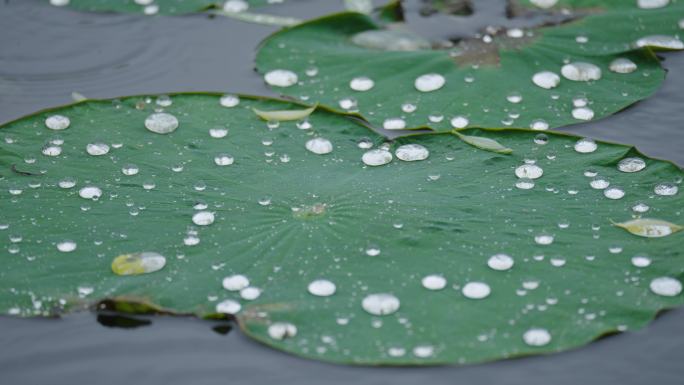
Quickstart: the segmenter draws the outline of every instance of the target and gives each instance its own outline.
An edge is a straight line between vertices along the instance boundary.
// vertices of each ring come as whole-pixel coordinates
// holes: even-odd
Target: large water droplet
[[[595,114],[593,110],[591,108],[587,107],[577,107],[579,108],[574,108],[572,111],[572,115],[574,119],[586,121],[593,119],[593,118]]]
[[[537,347],[538,346],[543,346],[548,344],[551,340],[551,336],[549,332],[545,329],[541,328],[533,328],[526,331],[523,335],[523,341],[528,345]]]
[[[604,196],[610,199],[617,200],[617,199],[621,199],[625,194],[624,190],[618,187],[609,187],[611,188],[607,188],[602,192],[604,192]]]
[[[135,175],[139,173],[139,169],[137,165],[133,164],[127,164],[123,166],[121,170],[123,174],[127,176],[131,176]]]
[[[214,159],[215,164],[221,166],[226,166],[231,165],[234,163],[234,159],[231,155],[227,154],[218,154]]]
[[[499,271],[503,271],[508,270],[512,268],[514,264],[513,258],[508,255],[504,254],[497,254],[492,256],[488,259],[487,264],[491,269]]]
[[[547,89],[551,89],[556,87],[560,82],[560,77],[556,74],[552,72],[548,71],[543,71],[537,73],[533,75],[532,80],[534,84],[542,88]]]
[[[647,267],[651,264],[651,260],[649,257],[645,256],[635,256],[631,259],[631,263],[636,267],[641,267],[639,268]]]
[[[97,142],[95,143],[91,143],[87,144],[86,149],[87,153],[90,155],[95,156],[99,156],[104,155],[108,153],[110,149],[109,145],[106,144],[101,142]]]
[[[439,89],[444,86],[446,80],[442,75],[435,73],[430,73],[422,75],[415,79],[414,85],[417,90],[423,92],[431,92]]]
[[[258,298],[261,294],[261,289],[256,287],[249,286],[240,290],[240,297],[246,300],[254,300]]]
[[[670,0],[637,0],[637,4],[639,8],[646,9],[650,9],[661,8],[667,6],[670,2]]]
[[[463,128],[464,128],[469,125],[469,121],[466,117],[462,116],[457,116],[452,118],[450,122],[451,126],[458,129]]]
[[[313,295],[325,297],[333,295],[336,291],[336,285],[332,282],[328,280],[324,279],[319,279],[311,282],[308,286],[308,292]]]
[[[146,118],[145,123],[145,127],[150,131],[160,134],[167,134],[172,132],[176,130],[179,125],[177,118],[175,116],[168,113],[153,113]]]
[[[597,66],[591,63],[583,62],[573,62],[563,66],[561,70],[561,74],[566,78],[573,81],[586,81],[599,80],[602,74],[601,69]]]
[[[406,127],[406,123],[403,119],[399,118],[389,118],[384,120],[383,124],[383,128],[389,130],[396,130],[403,129]]]
[[[77,247],[77,243],[73,241],[69,240],[65,240],[60,242],[56,245],[57,249],[61,252],[70,252],[74,251]]]
[[[525,164],[520,166],[515,169],[515,175],[519,178],[536,179],[540,178],[543,174],[543,169],[535,164]]]
[[[609,66],[610,70],[616,73],[625,74],[631,73],[637,70],[637,66],[634,62],[627,58],[617,58],[612,61]]]
[[[631,157],[629,158],[625,158],[621,160],[618,164],[618,170],[623,172],[630,173],[637,172],[642,170],[646,167],[646,163],[643,159],[636,157]]]
[[[534,237],[534,239],[535,243],[541,245],[548,245],[552,244],[554,240],[554,236],[549,234],[539,234]]]
[[[79,192],[79,196],[85,199],[89,199],[96,200],[101,197],[102,193],[102,191],[99,187],[93,186],[89,185],[91,186],[86,186],[80,189]]]
[[[419,358],[428,358],[434,355],[434,347],[430,345],[420,345],[413,348],[413,355]]]
[[[675,278],[669,277],[660,277],[652,280],[649,286],[652,292],[658,295],[670,297],[676,296],[680,294],[682,290],[682,285],[680,281]]]
[[[637,47],[649,47],[665,49],[679,50],[684,49],[684,42],[683,42],[674,36],[664,35],[651,35],[638,39],[635,43]]]
[[[282,69],[278,69],[267,72],[264,76],[264,79],[266,83],[272,86],[279,87],[289,87],[297,83],[298,79],[297,74],[291,71]]]
[[[432,290],[441,290],[447,285],[447,280],[443,276],[434,274],[430,275],[424,277],[421,282],[423,286],[427,289]]]
[[[654,190],[655,194],[662,196],[671,196],[676,195],[678,191],[678,187],[674,184],[670,183],[660,183],[654,187]]]
[[[235,274],[224,278],[222,282],[222,286],[227,290],[232,291],[239,291],[249,286],[249,281],[247,277],[239,274]]]
[[[400,306],[400,302],[398,298],[391,294],[383,293],[372,294],[365,297],[362,302],[362,308],[367,312],[373,315],[388,315],[397,311]]]
[[[54,156],[58,156],[62,153],[62,149],[60,146],[51,144],[43,147],[41,151],[43,155],[54,157]]]
[[[349,86],[352,90],[362,92],[368,91],[374,87],[374,81],[367,77],[363,76],[354,78],[350,81]]]
[[[215,308],[217,313],[228,314],[232,314],[230,315],[237,314],[241,309],[241,304],[233,299],[228,299],[218,303]]]
[[[592,139],[586,138],[585,138],[578,140],[574,145],[574,149],[579,153],[591,153],[597,150],[597,146],[596,142]]]
[[[219,101],[221,106],[229,108],[239,105],[240,101],[240,100],[239,96],[231,94],[226,94],[222,96],[221,96]]]
[[[209,211],[199,211],[194,214],[192,218],[193,223],[194,223],[199,226],[205,226],[210,225],[214,222],[215,218],[215,214]]]
[[[417,144],[407,144],[401,146],[396,149],[395,154],[398,159],[405,161],[417,161],[427,159],[429,155],[429,151],[424,146]]]
[[[483,299],[489,296],[491,292],[489,285],[483,282],[469,282],[463,286],[462,290],[462,294],[466,297],[472,299]]]
[[[392,154],[388,151],[383,149],[373,149],[368,151],[363,154],[362,159],[363,163],[369,166],[381,166],[387,164],[391,162],[393,158]]]
[[[48,117],[45,121],[46,127],[52,130],[64,130],[70,126],[70,120],[68,117],[61,115],[53,115]]]
[[[221,138],[225,137],[228,133],[228,129],[227,128],[219,127],[214,127],[209,130],[209,133],[212,138]]]
[[[306,149],[315,154],[324,155],[322,154],[327,154],[333,151],[333,146],[331,142],[327,139],[321,137],[317,137],[307,141],[305,145]]]
[[[277,322],[269,326],[268,331],[269,336],[273,339],[278,340],[283,340],[287,338],[291,338],[296,336],[297,332],[296,326],[290,323],[281,322]]]
[[[603,189],[607,188],[610,184],[610,182],[603,178],[599,177],[594,179],[590,182],[590,186],[595,189]]]

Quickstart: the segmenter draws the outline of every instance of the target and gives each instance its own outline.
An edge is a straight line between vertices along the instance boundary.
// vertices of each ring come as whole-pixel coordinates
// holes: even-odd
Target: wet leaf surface
[[[615,113],[653,94],[665,77],[657,57],[649,49],[682,49],[681,27],[684,4],[675,0],[663,8],[641,9],[632,1],[560,1],[555,8],[541,9],[522,2],[517,7],[528,12],[563,16],[563,24],[528,28],[510,28],[492,27],[473,36],[446,36],[441,40],[431,41],[412,32],[408,23],[381,23],[359,13],[344,13],[313,20],[275,33],[260,48],[257,58],[258,71],[265,73],[278,69],[291,71],[298,76],[298,82],[276,91],[309,102],[319,102],[340,112],[359,114],[377,127],[400,129],[428,127],[441,131],[462,127],[451,124],[454,117],[466,117],[468,127],[525,127],[541,130],[598,119]],[[353,81],[360,78],[371,79],[372,88],[354,88]]]
[[[212,317],[235,314],[241,329],[248,335],[271,346],[305,357],[341,363],[394,365],[479,362],[522,355],[553,352],[582,345],[606,333],[642,327],[661,310],[681,304],[682,257],[681,232],[655,239],[635,236],[611,224],[610,218],[649,216],[681,224],[681,169],[667,162],[645,158],[633,148],[553,133],[543,134],[529,130],[462,130],[465,135],[492,139],[513,150],[508,156],[480,150],[449,134],[416,134],[389,142],[347,118],[318,109],[305,121],[270,124],[259,119],[251,109],[286,110],[303,108],[288,102],[240,97],[227,108],[221,95],[187,94],[161,98],[131,97],[113,101],[87,101],[30,116],[1,127],[0,170],[9,170],[15,164],[30,166],[37,174],[0,173],[0,244],[6,257],[0,272],[0,313],[21,316],[53,315],[109,299],[110,309],[129,313],[152,311]],[[145,274],[120,276],[112,271],[112,260],[121,255],[151,251],[165,257],[165,266]],[[373,149],[397,155],[384,165],[365,167],[362,157]],[[646,167],[627,173],[623,159],[641,158]],[[166,130],[173,119],[149,120],[153,114],[169,114],[178,120],[175,130]],[[326,152],[315,146],[307,145],[314,138],[326,139],[332,147]],[[231,163],[216,162],[220,153],[233,158]]]

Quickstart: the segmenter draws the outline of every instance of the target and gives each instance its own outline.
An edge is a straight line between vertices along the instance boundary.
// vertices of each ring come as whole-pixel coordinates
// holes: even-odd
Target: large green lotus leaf
[[[675,2],[661,9],[639,9],[634,2],[607,10],[592,8],[593,13],[587,13],[583,6],[577,14],[565,12],[565,17],[578,19],[556,26],[524,30],[503,30],[480,38],[464,38],[453,48],[435,48],[435,44],[444,47],[443,43],[433,42],[432,50],[427,42],[411,36],[402,23],[383,26],[362,15],[350,13],[339,14],[311,21],[276,33],[263,43],[257,57],[257,69],[265,74],[278,68],[296,72],[299,81],[290,87],[276,87],[283,94],[304,100],[320,102],[341,112],[356,112],[375,126],[382,127],[387,119],[395,123],[401,118],[406,128],[427,127],[442,131],[451,129],[453,117],[466,117],[456,121],[454,126],[487,127],[519,127],[552,128],[607,116],[651,95],[664,80],[664,73],[657,59],[648,48],[638,48],[637,40],[648,35],[667,35],[676,46],[683,43],[674,37],[680,33],[684,14],[684,2]],[[599,80],[575,81],[560,74],[563,66],[570,63],[569,71],[577,62],[595,65],[601,72]],[[403,30],[401,37],[411,42],[400,46],[401,50],[384,50],[393,43],[391,38],[376,46],[361,41],[384,28],[390,31]],[[442,88],[429,92],[419,92],[414,83],[418,77],[432,73],[441,75],[446,82]],[[546,89],[533,84],[533,75],[548,70],[560,77],[557,88]],[[611,63],[620,58],[630,60],[637,68],[631,72],[623,66],[621,72],[611,71]],[[351,80],[365,76],[374,81],[374,86],[367,90],[352,87]],[[593,1],[597,7],[605,2]]]
[[[171,15],[175,15],[201,12],[213,8],[221,8],[226,1],[218,0],[154,0],[150,1],[142,0],[70,0],[48,0],[53,4],[61,6],[69,6],[78,10],[93,12],[112,12],[135,13],[149,13]],[[248,5],[250,8],[267,4],[268,0],[237,0]]]
[[[301,108],[286,102],[242,97],[238,106],[222,107],[216,94],[183,94],[161,99],[133,97],[112,101],[88,101],[32,115],[0,127],[0,245],[3,261],[0,271],[0,313],[31,317],[58,314],[108,299],[127,312],[153,307],[170,312],[209,317],[243,308],[235,316],[245,334],[276,348],[315,359],[354,364],[412,364],[471,363],[523,355],[553,352],[579,346],[607,333],[643,327],[660,311],[683,303],[680,292],[684,269],[681,232],[658,238],[637,236],[612,223],[626,223],[639,215],[658,221],[630,222],[622,226],[642,232],[643,224],[681,224],[684,199],[677,191],[683,172],[673,164],[644,157],[631,147],[527,130],[462,130],[461,135],[495,140],[514,151],[507,155],[481,150],[450,134],[416,134],[390,143],[352,120],[323,110],[315,111],[306,122],[263,122],[251,111]],[[363,166],[364,147],[388,148],[394,153],[401,145],[416,144],[430,150],[427,160],[408,162],[397,159],[381,167]],[[117,256],[151,251],[166,256],[166,267],[148,274],[120,276],[111,271],[143,268]],[[146,130],[144,122],[156,110],[173,114],[180,123],[173,133],[162,135]],[[245,275],[252,288],[239,292],[225,290],[222,279],[237,274]],[[316,137],[329,139],[333,151],[322,155],[308,151],[304,144]],[[59,132],[46,128],[45,120],[57,114],[70,118],[70,127]],[[543,169],[543,175],[533,182],[516,178],[516,170],[527,163],[529,177]],[[99,199],[85,199],[90,185],[102,190]],[[379,292],[392,295],[376,303],[366,298]],[[590,187],[609,181],[611,187],[601,190]],[[227,281],[232,289],[244,286],[237,280]]]

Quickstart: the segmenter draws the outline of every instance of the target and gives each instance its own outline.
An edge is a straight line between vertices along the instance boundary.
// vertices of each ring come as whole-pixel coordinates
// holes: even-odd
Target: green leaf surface
[[[647,36],[669,37],[675,48],[683,43],[676,37],[681,33],[684,1],[673,1],[667,7],[656,9],[640,9],[633,1],[620,1],[621,6],[601,7],[619,2],[599,1],[578,1],[575,14],[571,8],[562,14],[568,21],[559,25],[523,30],[499,30],[483,37],[457,37],[454,48],[442,41],[430,42],[410,31],[409,26],[399,23],[383,25],[366,16],[354,13],[342,13],[314,20],[277,32],[263,43],[257,55],[257,69],[264,74],[276,69],[286,69],[298,75],[298,83],[288,87],[274,87],[279,93],[311,102],[316,101],[342,112],[359,114],[377,127],[393,128],[388,122],[404,121],[395,127],[415,128],[428,127],[441,131],[462,127],[450,122],[455,118],[466,121],[466,127],[532,127],[538,129],[554,128],[609,116],[654,93],[664,79],[664,71],[650,48],[640,48],[639,40]],[[428,74],[440,74],[445,81],[443,87],[421,93],[415,84],[417,78]],[[533,76],[548,70],[558,76],[559,84],[554,88],[542,88],[533,82]],[[573,71],[586,65],[574,63],[589,63],[601,71],[600,75],[577,81]],[[351,85],[352,80],[360,77],[370,78],[374,84],[361,90]],[[619,73],[612,69],[617,58],[631,65],[621,66]]]
[[[641,214],[680,224],[684,199],[677,189],[684,173],[672,163],[647,158],[626,146],[528,130],[462,129],[461,134],[495,140],[514,151],[505,155],[477,149],[451,134],[413,134],[389,143],[358,123],[319,108],[304,122],[265,123],[251,110],[291,110],[303,107],[283,101],[205,94],[181,94],[158,98],[130,97],[112,101],[89,100],[23,118],[0,127],[0,246],[3,262],[0,272],[0,313],[21,316],[46,316],[79,309],[105,299],[108,307],[129,312],[156,311],[216,318],[217,312],[234,313],[244,333],[270,346],[305,357],[340,363],[402,365],[479,362],[516,356],[554,352],[580,346],[604,334],[643,327],[661,310],[682,304],[681,281],[684,277],[682,231],[662,238],[641,238],[610,224],[629,220]],[[360,158],[370,148],[389,150],[397,156],[385,166],[365,167]],[[407,144],[420,145],[430,153],[424,161],[402,161]],[[315,137],[329,139],[333,151],[320,155],[306,149]]]
[[[110,12],[152,14],[173,15],[177,15],[202,12],[208,9],[221,9],[226,2],[225,0],[155,0],[153,1],[143,0],[46,0],[55,5],[62,6],[68,6],[77,10],[92,12]],[[256,7],[267,4],[267,0],[233,0],[234,4],[241,3],[245,3],[249,8]]]

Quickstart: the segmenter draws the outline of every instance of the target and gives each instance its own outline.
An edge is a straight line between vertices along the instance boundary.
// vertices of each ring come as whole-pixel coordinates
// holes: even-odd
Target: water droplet
[[[648,205],[642,202],[639,202],[632,206],[632,210],[637,213],[643,213],[647,212],[650,208]]]
[[[273,339],[278,340],[283,340],[287,338],[292,338],[296,336],[297,330],[296,326],[290,323],[280,322],[276,322],[269,326],[268,331],[269,336]]]
[[[431,92],[439,89],[443,87],[446,81],[442,75],[435,73],[430,73],[422,75],[415,79],[414,85],[417,90],[421,92]]]
[[[102,193],[102,190],[98,187],[89,185],[84,187],[79,190],[79,196],[85,199],[89,199],[96,200],[101,197]]]
[[[311,282],[308,286],[308,292],[313,295],[318,296],[325,297],[333,295],[336,291],[336,285],[332,282],[328,280],[324,279],[318,279]]]
[[[563,66],[561,70],[561,74],[567,79],[574,81],[586,81],[599,80],[602,75],[601,69],[597,66],[591,63],[583,62],[573,62]]]
[[[629,173],[636,172],[643,170],[647,166],[644,160],[640,158],[636,157],[631,157],[629,158],[625,158],[621,160],[618,164],[618,170],[620,171]]]
[[[388,355],[392,357],[401,357],[405,355],[406,354],[406,350],[404,348],[398,347],[390,347],[387,351]]]
[[[60,7],[67,6],[70,2],[70,0],[50,0],[50,4],[53,6]]]
[[[549,8],[553,7],[559,1],[557,0],[530,0],[531,3],[540,8],[546,9]]]
[[[135,253],[119,255],[112,261],[111,268],[114,273],[118,275],[137,275],[155,272],[161,270],[166,264],[166,258],[161,254],[154,252],[143,252],[139,253]]]
[[[137,165],[133,164],[127,164],[123,166],[121,170],[123,174],[127,176],[131,176],[135,175],[139,173],[139,169]]]
[[[594,115],[594,111],[591,109],[587,107],[581,107],[577,108],[572,109],[572,115],[574,119],[586,121],[593,119]]]
[[[527,178],[521,178],[516,181],[516,182],[515,186],[519,189],[526,190],[531,189],[535,186],[535,182],[531,179]]]
[[[650,9],[661,8],[667,6],[670,2],[670,0],[637,0],[637,4],[639,8],[644,9]]]
[[[207,211],[199,211],[194,214],[192,218],[193,223],[194,223],[199,226],[205,226],[210,225],[214,222],[215,218],[215,217],[214,213]]]
[[[590,182],[590,186],[595,189],[603,189],[607,188],[610,184],[611,183],[607,180],[599,177],[594,179]]]
[[[547,89],[551,89],[557,87],[560,82],[560,77],[556,74],[552,72],[548,71],[543,71],[537,73],[533,75],[532,80],[534,84],[542,88]]]
[[[396,130],[403,129],[406,127],[406,123],[403,119],[399,118],[389,118],[384,120],[383,124],[383,128],[389,130]]]
[[[392,154],[388,151],[383,149],[373,149],[368,151],[363,154],[362,159],[363,163],[369,166],[381,166],[387,164],[391,162],[393,158]]]
[[[655,194],[662,196],[671,196],[676,195],[678,191],[678,187],[674,184],[670,183],[660,183],[654,187],[654,190]]]
[[[86,149],[87,153],[90,155],[95,156],[99,156],[104,155],[108,153],[110,149],[109,145],[106,144],[101,142],[97,142],[95,143],[91,143],[87,144]]]
[[[491,269],[499,271],[503,271],[508,270],[512,268],[514,264],[513,258],[508,255],[504,254],[497,254],[492,256],[488,259],[487,264]]]
[[[241,309],[241,304],[234,300],[228,299],[218,303],[215,308],[217,313],[228,314],[234,315],[238,313]]]
[[[637,70],[637,66],[634,62],[627,58],[617,58],[612,61],[609,66],[610,70],[616,73],[625,74],[631,73]]]
[[[525,164],[520,166],[515,169],[515,175],[519,178],[536,179],[540,178],[543,174],[543,169],[535,164]]]
[[[240,100],[239,96],[231,94],[224,94],[224,95],[220,97],[220,105],[224,107],[231,108],[236,106],[240,104]]]
[[[227,128],[219,127],[214,127],[216,128],[211,128],[209,131],[210,136],[213,138],[221,138],[225,137],[228,133],[228,129]]]
[[[463,286],[462,290],[462,294],[466,297],[472,299],[483,299],[489,296],[491,292],[491,290],[488,284],[481,282],[469,282]]]
[[[450,122],[452,127],[459,129],[464,128],[469,125],[469,121],[466,117],[462,116],[457,116],[453,118],[452,118]]]
[[[660,277],[652,280],[649,286],[652,292],[658,295],[670,297],[676,296],[680,294],[682,290],[682,285],[680,281],[675,278],[669,277]]]
[[[69,240],[64,240],[64,241],[57,243],[56,248],[61,252],[70,252],[74,251],[77,247],[77,246],[76,242]]]
[[[638,39],[635,43],[637,47],[651,47],[658,48],[675,50],[679,50],[684,49],[684,43],[675,36],[663,35],[651,35]]]
[[[376,256],[380,254],[381,252],[380,248],[376,246],[370,246],[366,248],[365,253],[369,256]]]
[[[349,86],[352,90],[362,92],[368,91],[374,87],[374,81],[367,77],[363,76],[354,78],[350,81]]]
[[[73,188],[76,184],[76,179],[69,177],[65,177],[58,182],[59,187],[65,189]]]
[[[429,155],[429,151],[424,146],[417,144],[407,144],[401,146],[396,149],[395,154],[397,158],[403,161],[417,161],[427,159]]]
[[[260,198],[259,197],[258,204],[261,206],[268,206],[271,204],[271,200],[272,201],[270,196],[265,196]]]
[[[554,240],[554,236],[549,234],[539,234],[534,237],[534,240],[536,244],[543,245],[548,245],[552,244]]]
[[[222,282],[222,286],[227,290],[232,291],[239,291],[249,286],[249,281],[247,277],[243,275],[238,274],[232,275],[224,278]]]
[[[46,127],[52,130],[64,130],[70,126],[70,120],[68,117],[61,115],[53,115],[48,117],[45,121]]]
[[[408,103],[403,103],[401,107],[402,111],[406,113],[412,113],[416,111],[417,107],[415,104],[406,102]]]
[[[173,115],[166,113],[153,113],[146,118],[145,123],[145,127],[150,131],[160,134],[167,134],[172,132],[176,130],[179,125],[177,118]]]
[[[586,138],[584,138],[577,141],[574,146],[575,151],[579,153],[591,153],[597,150],[597,146],[596,142],[592,139]]]
[[[520,103],[523,99],[522,95],[518,92],[512,92],[506,97],[507,101],[514,104]]]
[[[434,347],[429,345],[422,345],[414,347],[413,352],[414,356],[418,357],[419,358],[428,358],[434,355]]]
[[[530,127],[531,129],[536,130],[547,130],[549,127],[549,125],[545,120],[541,119],[536,119],[531,122]]]
[[[651,264],[651,260],[649,257],[645,256],[635,256],[631,259],[631,263],[636,267],[641,267],[639,268],[647,267]]]
[[[373,147],[373,141],[370,139],[366,137],[359,139],[357,143],[358,148],[365,149],[369,149]]]
[[[41,151],[43,155],[54,157],[55,156],[59,156],[62,152],[62,148],[59,146],[50,144],[43,147]]]
[[[551,340],[551,336],[549,332],[545,329],[541,328],[532,328],[528,330],[523,334],[523,340],[527,345],[536,347],[540,346],[544,346],[548,344]]]
[[[234,159],[231,155],[227,154],[218,154],[214,159],[214,163],[219,166],[226,166],[231,165],[234,163]]]
[[[299,129],[303,130],[307,130],[312,128],[312,124],[307,120],[306,119],[296,123],[296,125]]]
[[[618,187],[609,187],[611,188],[607,188],[602,192],[604,192],[604,196],[610,199],[617,200],[617,199],[621,199],[625,194],[624,190]]]
[[[365,297],[362,302],[362,308],[367,312],[373,315],[388,315],[396,312],[400,306],[400,302],[398,298],[391,294],[383,293],[371,294]]]
[[[315,154],[324,155],[322,154],[327,154],[333,151],[333,146],[331,142],[327,139],[321,137],[317,137],[307,141],[305,145],[306,149],[311,152]]]
[[[240,290],[240,297],[246,300],[254,300],[258,298],[261,294],[262,290],[256,287],[249,286]]]
[[[430,275],[424,277],[421,282],[424,288],[431,290],[441,290],[446,287],[447,281],[443,276],[434,274]]]
[[[297,74],[291,71],[282,69],[278,69],[267,72],[264,76],[264,79],[266,83],[272,86],[279,87],[289,87],[297,83],[298,79]]]

